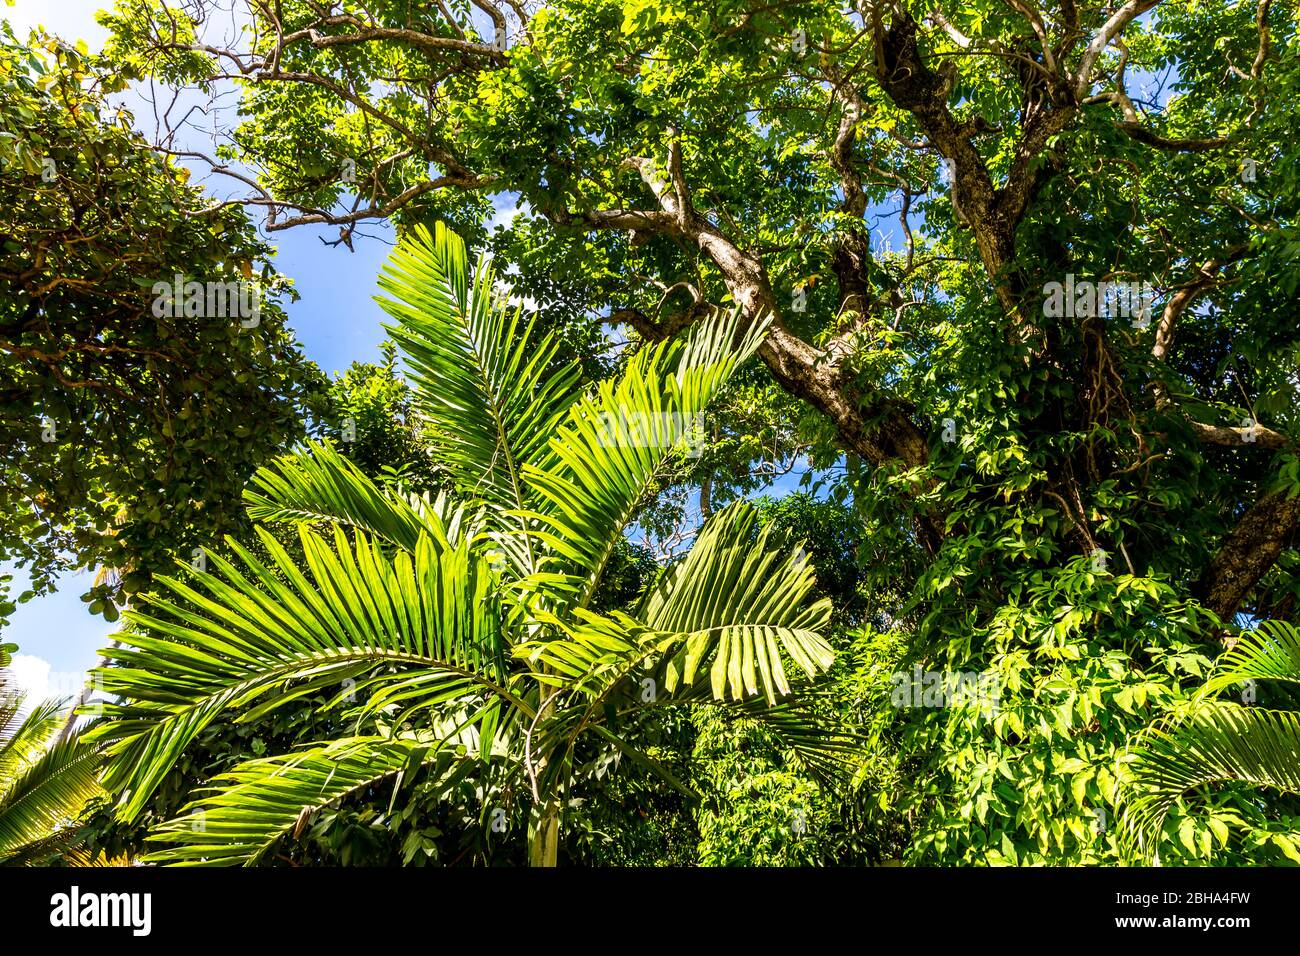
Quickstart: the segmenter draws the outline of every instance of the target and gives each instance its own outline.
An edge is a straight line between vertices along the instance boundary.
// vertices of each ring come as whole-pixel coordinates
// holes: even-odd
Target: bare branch
[[[1217,426],[1191,421],[1190,425],[1198,440],[1204,443],[1233,447],[1246,447],[1250,445],[1273,450],[1278,450],[1289,447],[1293,444],[1287,436],[1256,423],[1248,427]]]
[[[1154,8],[1161,0],[1127,0],[1100,28],[1086,47],[1074,78],[1074,88],[1076,97],[1082,99],[1088,90],[1095,64],[1104,51],[1125,29],[1134,19]]]

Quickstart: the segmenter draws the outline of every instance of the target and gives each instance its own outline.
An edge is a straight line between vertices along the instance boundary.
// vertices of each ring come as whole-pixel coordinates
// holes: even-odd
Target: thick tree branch
[[[1236,246],[1221,258],[1207,260],[1198,269],[1195,277],[1178,288],[1163,309],[1156,331],[1152,354],[1157,361],[1166,361],[1179,320],[1193,301],[1203,293],[1217,284],[1217,276],[1224,265],[1239,258],[1246,250],[1246,246]]]
[[[1244,244],[1233,247],[1220,258],[1207,260],[1198,269],[1195,277],[1178,288],[1166,304],[1157,325],[1152,355],[1157,362],[1166,362],[1172,346],[1178,322],[1186,311],[1199,296],[1220,284],[1219,274],[1225,266],[1240,259],[1249,249]],[[1189,420],[1189,425],[1200,442],[1230,447],[1250,445],[1275,450],[1289,447],[1294,444],[1287,436],[1257,423],[1242,427],[1213,425]],[[1172,404],[1163,382],[1157,381],[1151,384],[1157,407],[1165,408]]]
[[[1035,190],[1035,179],[1027,170],[1048,139],[1068,123],[1069,111],[1061,109],[1035,111],[1023,134],[1013,165],[1012,179],[999,191],[971,138],[980,130],[978,124],[960,124],[950,111],[947,100],[956,79],[956,69],[949,63],[941,73],[929,68],[921,58],[917,42],[918,25],[910,16],[900,11],[886,29],[877,15],[874,21],[877,54],[876,77],[883,90],[896,104],[910,112],[941,154],[951,161],[953,203],[959,206],[972,229],[979,255],[1005,313],[1013,320],[1013,333],[1022,341],[1043,343],[1043,336],[1029,310],[1024,308],[1014,275],[1014,235]]]
[[[663,181],[651,159],[640,157],[629,159],[626,165],[636,169],[676,227],[674,233],[696,244],[718,269],[727,288],[749,321],[770,315],[773,325],[758,353],[780,385],[791,394],[807,401],[832,419],[846,449],[877,465],[899,464],[910,469],[924,464],[929,458],[928,442],[900,405],[883,396],[868,394],[856,381],[856,373],[830,355],[802,340],[785,326],[762,261],[736,245],[713,224],[694,210],[680,168],[670,156],[669,167],[673,183]],[[937,517],[920,521],[917,535],[926,550],[936,550],[943,534]],[[658,330],[630,312],[628,318],[642,321],[646,328]]]
[[[1264,495],[1244,515],[1222,543],[1216,555],[1199,580],[1196,591],[1204,604],[1224,621],[1230,620],[1254,587],[1277,560],[1284,546],[1293,539],[1300,522],[1300,496],[1288,498],[1283,491],[1275,491]]]
[[[1086,94],[1091,82],[1093,69],[1097,61],[1104,51],[1125,29],[1134,19],[1154,8],[1161,0],[1128,0],[1106,21],[1093,37],[1085,49],[1073,79],[1074,90],[1077,98],[1082,99]]]
[[[1229,137],[1220,137],[1196,139],[1168,139],[1148,129],[1140,123],[1126,121],[1117,123],[1117,127],[1131,138],[1146,145],[1168,151],[1196,153],[1212,151],[1230,146],[1234,140]]]
[[[1287,436],[1257,423],[1248,427],[1239,427],[1210,425],[1195,421],[1188,421],[1197,439],[1203,443],[1234,447],[1244,447],[1248,445],[1274,450],[1278,450],[1291,447],[1293,443]]]

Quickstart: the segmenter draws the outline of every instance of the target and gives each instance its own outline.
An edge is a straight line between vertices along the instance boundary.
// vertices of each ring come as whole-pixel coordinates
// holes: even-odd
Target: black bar
[[[678,940],[716,939],[720,945],[844,939],[846,933],[864,947],[904,934],[918,939],[1032,939],[1026,933],[1053,933],[1039,940],[1184,938],[1191,933],[1228,944],[1249,932],[1279,933],[1293,925],[1300,869],[964,869],[750,870],[666,869],[643,870],[408,869],[165,869],[133,868],[0,870],[1,941],[112,938],[129,949],[137,947],[280,942],[378,946],[424,932],[433,945],[513,945],[538,929],[560,946],[588,949],[630,938],[663,945]],[[101,911],[100,894],[149,894],[148,934],[135,935],[130,916],[143,917],[143,900],[111,899],[101,908],[107,918],[125,912],[117,927],[54,926],[51,921],[67,920],[74,885],[84,914]]]

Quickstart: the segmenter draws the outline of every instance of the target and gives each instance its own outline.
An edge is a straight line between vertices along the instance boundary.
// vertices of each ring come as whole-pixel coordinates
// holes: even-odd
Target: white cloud
[[[50,699],[61,700],[66,703],[77,699],[82,693],[90,679],[88,673],[77,671],[56,671],[52,669],[50,662],[39,656],[19,653],[13,656],[10,668],[10,686],[26,695],[25,709],[29,709],[33,704]],[[91,694],[89,700],[99,699],[97,695]]]
[[[11,684],[17,690],[26,694],[28,704],[50,697],[50,682],[51,666],[49,662],[37,656],[25,654],[14,654],[10,667]]]
[[[89,679],[87,673],[56,671],[52,670],[50,662],[38,656],[25,654],[14,654],[11,661],[9,679],[10,689],[24,694],[24,699],[19,711],[19,720],[25,718],[34,707],[49,700],[53,700],[63,705],[65,715],[68,707],[79,699]],[[86,699],[85,704],[97,704],[105,699],[101,693],[92,693]],[[81,715],[76,722],[79,729],[90,719],[90,715]]]
[[[494,209],[493,214],[486,223],[487,232],[492,232],[498,227],[509,228],[517,217],[522,213],[523,209],[512,206],[499,206]]]

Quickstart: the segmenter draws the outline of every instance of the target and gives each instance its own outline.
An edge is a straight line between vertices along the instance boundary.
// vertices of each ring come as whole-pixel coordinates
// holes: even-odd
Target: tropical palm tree
[[[202,811],[202,826],[184,814],[150,836],[166,846],[150,858],[168,863],[251,864],[304,826],[316,809],[389,786],[392,801],[410,780],[450,788],[470,778],[485,792],[525,794],[530,863],[555,865],[564,807],[593,768],[624,757],[659,772],[669,785],[686,788],[637,745],[639,731],[668,704],[714,703],[763,719],[813,773],[842,771],[855,741],[814,721],[810,697],[793,695],[792,680],[809,683],[830,667],[834,654],[822,636],[831,606],[813,597],[814,575],[794,541],[759,528],[755,510],[741,501],[711,517],[688,555],[665,573],[632,613],[597,614],[589,608],[607,562],[629,522],[674,467],[691,423],[761,341],[765,326],[741,327],[737,314],[700,327],[686,340],[643,346],[618,378],[582,392],[576,363],[561,361],[554,336],[541,334],[504,300],[488,267],[470,274],[463,242],[440,225],[433,234],[420,227],[404,236],[380,276],[381,304],[396,322],[386,327],[405,355],[418,407],[454,490],[432,501],[379,487],[332,448],[315,442],[257,473],[245,497],[266,557],[231,539],[232,561],[213,551],[206,571],[161,580],[162,594],[141,601],[101,674],[107,694],[120,698],[93,732],[110,750],[106,784],[120,796],[119,814],[133,820],[195,734],[227,712],[249,720],[323,688],[357,734],[239,764],[187,810]],[[297,524],[303,568],[264,525]]]
[[[1300,712],[1253,707],[1211,698],[1219,692],[1256,681],[1278,681],[1300,685],[1300,631],[1286,622],[1267,622],[1241,635],[1223,657],[1187,711],[1147,730],[1134,748],[1125,772],[1123,833],[1128,846],[1139,858],[1156,861],[1167,812],[1182,796],[1200,785],[1224,781],[1242,782],[1300,795]]]
[[[89,800],[102,793],[97,783],[99,753],[73,732],[63,736],[63,704],[54,700],[37,703],[23,716],[24,694],[11,688],[8,673],[11,645],[0,647],[0,865],[36,864],[71,855],[81,859],[77,846],[81,835],[74,824]]]

